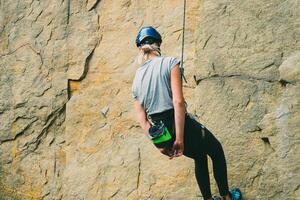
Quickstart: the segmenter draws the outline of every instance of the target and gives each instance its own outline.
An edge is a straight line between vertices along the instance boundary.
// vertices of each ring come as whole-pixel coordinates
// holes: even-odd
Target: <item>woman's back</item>
[[[169,57],[157,56],[151,60],[147,60],[141,67],[137,69],[133,83],[132,88],[133,97],[138,100],[145,109],[146,113],[150,115],[151,114],[157,113],[173,108],[172,95],[170,80],[171,69],[177,64],[181,62],[174,57]]]

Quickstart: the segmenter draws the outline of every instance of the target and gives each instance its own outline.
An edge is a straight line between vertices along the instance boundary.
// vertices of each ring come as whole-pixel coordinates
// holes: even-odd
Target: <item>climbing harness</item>
[[[181,77],[187,84],[187,81],[184,74],[184,68],[183,64],[184,56],[184,47],[185,39],[184,41],[185,35],[185,22],[186,6],[186,0],[182,0],[184,1],[183,12],[183,21],[182,36],[182,41],[181,56],[181,60],[180,69],[181,73]]]

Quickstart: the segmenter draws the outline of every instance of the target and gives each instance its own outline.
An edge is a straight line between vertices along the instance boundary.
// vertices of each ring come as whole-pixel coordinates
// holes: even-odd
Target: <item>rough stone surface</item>
[[[39,199],[44,198],[61,199],[62,177],[65,166],[66,155],[64,150],[65,120],[67,97],[67,47],[66,43],[67,33],[67,2],[55,1],[35,1],[0,1],[0,95],[0,195],[0,199]]]
[[[205,124],[212,129],[221,140],[224,146],[228,162],[229,180],[230,185],[235,185],[241,188],[246,199],[295,199],[299,198],[299,183],[300,177],[299,168],[300,156],[295,152],[299,152],[299,107],[300,103],[299,88],[299,62],[300,34],[299,1],[214,1],[202,1],[200,12],[200,21],[196,36],[196,44],[195,79],[198,84],[195,92],[196,96],[193,100],[195,111]]]
[[[137,66],[136,61],[137,51],[134,41],[136,33],[142,25],[154,25],[163,35],[162,54],[180,57],[182,26],[183,0],[120,0],[116,1],[100,0],[63,0],[46,1],[28,0],[22,1],[0,0],[0,199],[81,199],[184,200],[197,200],[202,198],[195,180],[192,160],[182,157],[171,161],[159,153],[141,131],[132,108],[131,83]],[[240,187],[246,200],[285,199],[297,199],[300,195],[299,144],[300,120],[300,0],[233,1],[224,0],[187,1],[185,60],[187,83],[183,85],[189,112],[195,114],[219,139],[223,145],[227,160],[230,187]],[[212,191],[218,192],[211,173]]]

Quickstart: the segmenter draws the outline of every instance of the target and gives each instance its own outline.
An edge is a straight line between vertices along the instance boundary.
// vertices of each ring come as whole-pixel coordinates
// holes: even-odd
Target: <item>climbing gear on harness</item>
[[[171,148],[173,144],[175,136],[174,133],[174,124],[173,126],[173,130],[169,130],[164,122],[169,120],[174,117],[174,109],[170,109],[159,113],[152,114],[147,116],[148,119],[152,125],[149,129],[148,132],[149,132],[149,136],[156,147],[161,148]]]
[[[157,42],[159,46],[162,42],[162,40],[161,36],[158,31],[151,26],[145,26],[147,27],[142,27],[138,33],[137,37],[136,38],[136,43],[137,47],[139,47],[143,44],[151,44],[155,42]]]
[[[163,122],[161,120],[157,122],[156,122],[150,127],[148,131],[150,139],[151,139],[155,146],[161,148],[165,147],[172,138],[172,137],[169,131]]]
[[[214,195],[213,200],[221,200],[221,197],[217,196],[215,196]]]
[[[239,188],[234,188],[229,191],[230,192],[230,196],[231,200],[242,200],[242,194]]]
[[[180,70],[181,74],[181,78],[187,83],[187,81],[184,74],[183,59],[184,61],[184,45],[185,41],[184,40],[185,36],[184,38],[185,34],[185,21],[186,5],[186,0],[184,0],[184,4],[183,17],[183,21],[182,36],[182,41],[181,56]]]

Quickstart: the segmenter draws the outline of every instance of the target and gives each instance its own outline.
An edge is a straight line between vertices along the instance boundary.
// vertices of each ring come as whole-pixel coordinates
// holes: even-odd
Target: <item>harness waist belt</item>
[[[166,119],[174,116],[174,110],[173,108],[162,112],[149,115],[148,114],[148,118],[150,118],[152,122],[153,121],[158,121],[156,120]]]

